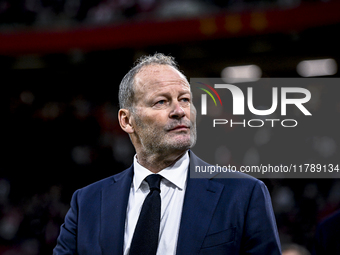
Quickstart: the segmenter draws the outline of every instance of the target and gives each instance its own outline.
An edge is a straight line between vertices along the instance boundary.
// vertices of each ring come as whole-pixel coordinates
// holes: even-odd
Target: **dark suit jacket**
[[[206,254],[212,255],[225,254],[231,255],[242,254],[275,255],[281,254],[280,244],[270,198],[267,188],[262,182],[254,178],[239,178],[241,173],[229,173],[236,178],[213,179],[200,179],[188,178],[177,245],[177,255]],[[111,177],[107,178],[76,191],[73,195],[71,202],[71,207],[67,214],[58,239],[57,245],[54,250],[54,255],[68,254],[93,255],[101,254],[114,255],[123,254],[124,232],[126,212],[131,184],[133,177],[133,166],[126,170]],[[197,165],[207,165],[191,152],[190,153],[190,164]]]
[[[318,226],[316,231],[315,240],[315,246],[312,254],[319,255],[333,255],[340,254],[340,244],[339,240],[340,234],[340,211],[338,211],[333,214],[322,221]]]

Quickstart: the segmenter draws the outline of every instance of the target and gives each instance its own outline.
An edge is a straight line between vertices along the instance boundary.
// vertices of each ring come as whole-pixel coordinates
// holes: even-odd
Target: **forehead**
[[[173,67],[168,65],[150,65],[142,68],[137,74],[135,78],[135,89],[140,90],[145,90],[161,88],[166,86],[173,85],[181,85],[189,88],[189,84],[185,76]]]

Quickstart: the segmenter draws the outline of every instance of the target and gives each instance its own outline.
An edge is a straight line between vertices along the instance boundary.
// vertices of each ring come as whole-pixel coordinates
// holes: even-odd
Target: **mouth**
[[[186,131],[190,129],[188,126],[183,125],[179,125],[169,130],[170,131]]]

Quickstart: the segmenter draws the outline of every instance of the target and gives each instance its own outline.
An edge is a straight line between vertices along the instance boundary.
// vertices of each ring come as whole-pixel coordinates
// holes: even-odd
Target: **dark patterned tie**
[[[160,184],[162,176],[155,174],[151,174],[144,179],[148,184],[150,188],[150,191],[144,201],[131,243],[129,255],[155,255],[157,251],[158,244],[160,223],[161,211]]]

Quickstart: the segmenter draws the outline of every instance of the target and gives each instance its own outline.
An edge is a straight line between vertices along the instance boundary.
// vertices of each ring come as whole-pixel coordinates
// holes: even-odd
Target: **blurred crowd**
[[[6,28],[6,26],[12,27],[16,27],[24,25],[29,26],[44,27],[48,26],[65,27],[77,24],[107,24],[124,21],[128,19],[136,19],[138,20],[152,17],[157,19],[164,18],[196,16],[212,12],[216,12],[226,8],[241,10],[249,7],[276,6],[295,6],[299,4],[301,0],[187,0],[183,1],[175,0],[163,0],[159,1],[153,0],[0,0],[0,27]]]
[[[25,90],[10,99],[10,143],[8,147],[8,164],[0,170],[0,254],[11,255],[51,254],[52,250],[55,245],[60,226],[69,207],[69,203],[72,193],[77,189],[103,178],[119,172],[131,164],[134,152],[128,136],[122,136],[117,120],[117,107],[109,102],[102,102],[98,103],[89,101],[82,94],[72,97],[69,101],[59,98],[54,101],[40,101],[39,96],[29,91]]]

